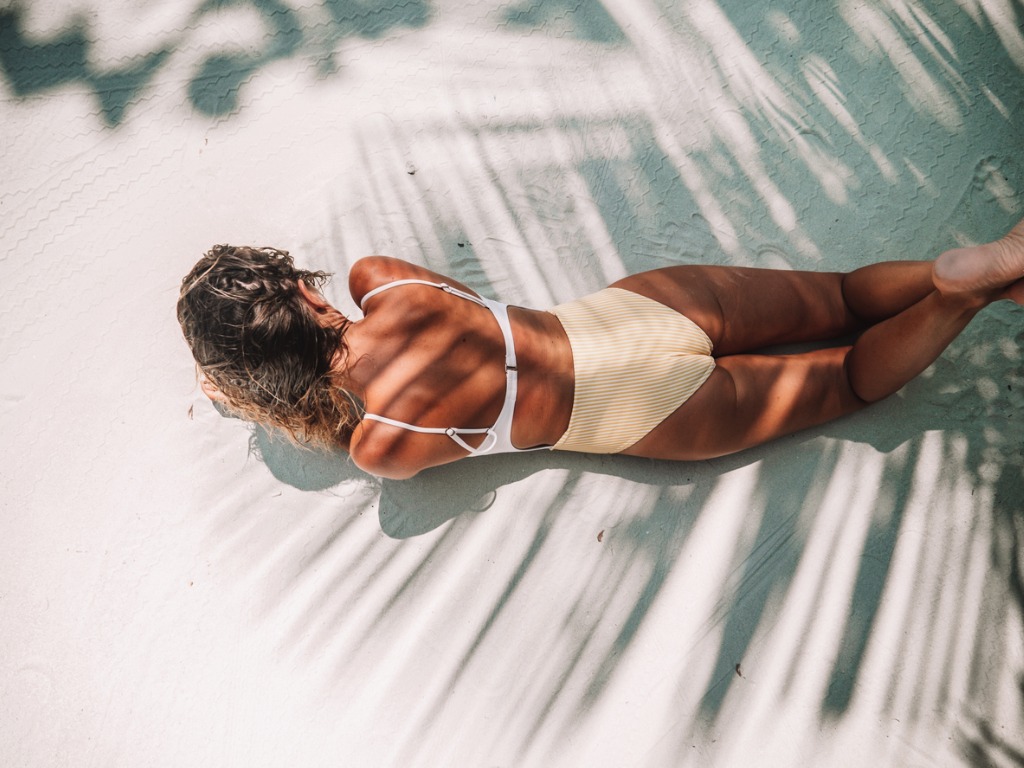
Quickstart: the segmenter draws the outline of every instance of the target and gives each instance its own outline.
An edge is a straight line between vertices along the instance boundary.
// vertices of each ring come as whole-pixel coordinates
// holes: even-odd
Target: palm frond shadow
[[[844,720],[867,695],[879,695],[878,710],[914,723],[970,704],[978,725],[961,739],[965,754],[1013,761],[1020,750],[989,726],[1003,716],[988,696],[1009,658],[1005,624],[1022,611],[1019,532],[1022,454],[1019,310],[1001,306],[976,323],[927,374],[893,398],[851,418],[732,457],[694,464],[551,453],[481,458],[425,472],[410,481],[381,483],[373,504],[341,503],[315,556],[293,552],[295,582],[313,582],[282,632],[281,645],[323,665],[326,696],[395,644],[398,668],[424,685],[396,755],[414,765],[476,710],[475,694],[493,683],[505,693],[475,723],[478,743],[525,759],[541,741],[567,743],[623,682],[660,621],[704,521],[742,520],[737,537],[721,550],[727,577],[687,583],[711,604],[694,629],[666,644],[665,677],[675,705],[658,727],[666,754],[679,758],[703,738],[744,723],[745,680],[770,673],[779,706],[812,675],[818,717],[825,724]],[[331,208],[309,240],[339,273],[366,252],[393,253],[454,276],[487,295],[534,305],[582,294],[621,274],[689,259],[792,267],[829,266],[824,246],[855,249],[866,259],[921,256],[944,243],[987,236],[1019,211],[1021,180],[1006,158],[985,157],[952,213],[922,199],[918,176],[896,168],[900,133],[871,125],[869,89],[847,82],[848,120],[814,89],[793,85],[806,75],[772,54],[761,68],[728,67],[721,39],[688,27],[690,37],[708,40],[704,73],[730,109],[710,111],[703,145],[670,121],[683,108],[594,91],[586,110],[504,120],[466,110],[436,122],[381,118],[358,137],[353,183],[359,208]],[[907,109],[932,148],[957,140],[933,115],[944,106],[952,123],[971,119],[960,100],[972,74],[949,75],[944,58],[910,46],[907,60],[872,59],[870,65],[898,85],[919,68],[932,76],[931,101]],[[307,456],[260,442],[259,451],[276,476],[308,491],[354,481],[356,472],[342,455],[317,460],[300,472]],[[848,215],[854,190],[885,192],[925,209],[892,222]],[[595,543],[604,534],[601,559],[580,559],[582,578],[551,583],[580,529]],[[359,538],[344,516],[375,507],[384,539]],[[784,214],[810,175],[823,189],[788,230]],[[399,690],[391,679],[356,678],[352,698]],[[766,642],[786,620],[799,629],[775,659],[767,659]],[[546,657],[521,670],[508,645],[550,648]],[[444,668],[423,672],[421,643],[444,651]],[[916,34],[908,21],[886,18],[901,41]],[[1021,99],[997,83],[998,101],[1014,112]],[[722,496],[739,475],[752,483],[742,496]],[[661,77],[667,64],[645,60],[647,76]],[[489,590],[485,606],[462,610],[480,590]],[[508,733],[484,729],[484,720],[513,724]],[[557,599],[538,601],[539,590],[562,589]],[[411,624],[417,642],[392,639]],[[541,611],[547,631],[523,621]],[[879,651],[879,636],[906,636]],[[820,81],[839,91],[818,61]],[[674,83],[661,82],[653,89],[668,96]],[[705,659],[682,670],[677,659]],[[594,487],[615,489],[595,501]],[[738,9],[731,20],[755,22]],[[971,32],[976,45],[989,28]],[[991,167],[1005,176],[991,184]]]

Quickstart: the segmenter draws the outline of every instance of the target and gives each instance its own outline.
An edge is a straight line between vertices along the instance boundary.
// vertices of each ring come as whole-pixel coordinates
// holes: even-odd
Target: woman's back
[[[500,419],[513,381],[508,414],[512,417],[509,449],[552,444],[564,429],[572,403],[571,354],[560,338],[557,320],[547,313],[513,307],[507,309],[513,346],[508,344],[498,320],[505,307],[488,308],[466,287],[422,268],[385,257],[372,257],[358,261],[350,274],[350,289],[356,302],[364,302],[365,318],[349,328],[345,339],[350,352],[343,364],[352,389],[362,396],[367,415],[354,432],[350,450],[357,464],[379,474],[401,474],[401,468],[431,466],[467,455],[465,446],[487,448],[488,430],[501,431]],[[516,363],[510,375],[506,361],[513,349]],[[423,427],[442,434],[423,434]],[[470,433],[451,436],[466,429]]]

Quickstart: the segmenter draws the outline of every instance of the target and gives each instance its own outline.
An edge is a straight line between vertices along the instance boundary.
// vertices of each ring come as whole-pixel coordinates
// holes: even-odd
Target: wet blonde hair
[[[183,280],[177,304],[177,317],[201,373],[221,392],[229,409],[244,419],[281,428],[292,440],[323,446],[346,446],[358,418],[358,404],[350,393],[337,384],[339,375],[331,365],[346,354],[344,339],[347,321],[336,327],[323,325],[299,291],[299,282],[316,289],[328,281],[329,273],[297,269],[289,252],[267,247],[238,247],[219,244],[206,253]]]

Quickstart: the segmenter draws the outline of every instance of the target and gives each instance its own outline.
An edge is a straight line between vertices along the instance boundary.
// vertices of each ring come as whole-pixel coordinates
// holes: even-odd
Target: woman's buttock
[[[572,413],[567,431],[554,447],[558,449],[598,453],[622,452],[645,436],[698,390],[715,369],[711,339],[695,322],[662,303],[621,287],[612,287],[582,299],[555,307],[551,312],[561,321],[571,344],[575,374],[575,387]]]

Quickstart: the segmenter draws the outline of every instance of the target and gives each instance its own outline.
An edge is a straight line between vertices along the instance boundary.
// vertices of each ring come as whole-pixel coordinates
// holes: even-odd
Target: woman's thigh
[[[851,391],[843,365],[850,347],[838,347],[791,355],[733,355],[719,358],[712,374],[696,393],[654,429],[622,453],[653,458],[680,460],[703,460],[736,452],[806,428],[813,427],[858,410],[866,405]]]
[[[749,352],[775,345],[837,338],[860,328],[861,324],[848,309],[843,298],[841,273],[811,272],[697,265],[664,268],[633,275],[612,284],[660,302],[687,316],[703,329],[712,340],[716,356]]]

